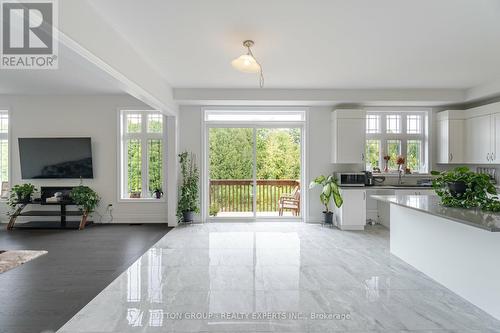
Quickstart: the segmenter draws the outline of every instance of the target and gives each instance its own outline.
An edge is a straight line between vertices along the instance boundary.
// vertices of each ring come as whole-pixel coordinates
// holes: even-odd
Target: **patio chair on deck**
[[[292,192],[291,194],[282,194],[279,199],[279,216],[283,216],[283,212],[285,209],[293,211],[292,212],[293,216],[299,216],[300,214],[300,190],[298,186],[296,186]]]

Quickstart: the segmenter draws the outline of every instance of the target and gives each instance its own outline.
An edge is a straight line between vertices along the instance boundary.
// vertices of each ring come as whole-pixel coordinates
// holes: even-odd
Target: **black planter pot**
[[[163,192],[161,191],[156,191],[154,192],[156,199],[161,199],[162,195],[163,197]]]
[[[465,194],[465,193],[467,189],[467,185],[465,182],[461,181],[457,181],[455,182],[451,182],[447,184],[449,190],[451,195],[455,197],[459,197]]]
[[[333,224],[333,212],[323,212],[324,220],[323,222],[326,224]]]
[[[187,212],[183,212],[183,222],[189,223],[194,221],[194,214],[196,214],[192,211],[185,211]]]

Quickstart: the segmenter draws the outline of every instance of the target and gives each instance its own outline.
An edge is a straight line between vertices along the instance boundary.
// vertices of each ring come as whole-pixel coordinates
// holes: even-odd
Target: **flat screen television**
[[[22,179],[59,179],[63,178],[67,179],[78,178],[93,178],[93,172],[91,142],[91,138],[87,137],[73,137],[69,138],[18,138]]]

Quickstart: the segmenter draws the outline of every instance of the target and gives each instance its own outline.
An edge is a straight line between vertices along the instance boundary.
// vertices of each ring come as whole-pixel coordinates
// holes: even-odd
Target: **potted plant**
[[[29,183],[25,183],[27,184],[16,185],[12,187],[8,203],[11,207],[15,207],[18,204],[26,203],[31,202],[33,194],[38,191],[37,190],[34,184]]]
[[[406,162],[406,158],[404,156],[400,155],[397,158],[396,163],[398,166],[398,172],[402,172],[401,173],[405,171],[404,169],[404,165]]]
[[[164,194],[161,187],[156,187],[153,191],[153,193],[156,199],[161,199],[161,198],[163,195]]]
[[[391,161],[391,156],[389,155],[384,155],[383,158],[385,162],[384,172],[387,173],[389,172],[389,168],[388,166],[390,159]]]
[[[432,171],[431,174],[437,176],[433,181],[433,187],[437,195],[440,197],[442,205],[450,207],[467,208],[474,208],[478,207],[486,211],[500,211],[500,204],[495,186],[492,183],[488,175],[476,173],[472,171],[467,167],[458,167],[451,170],[442,172]]]
[[[209,212],[209,216],[217,216],[217,215],[220,210],[219,204],[215,203],[214,202],[211,206],[210,204]]]
[[[192,222],[194,219],[194,214],[199,212],[198,198],[199,188],[199,172],[193,154],[186,152],[179,154],[181,170],[181,175],[182,179],[180,189],[178,204],[177,215],[185,222]]]
[[[320,199],[321,203],[325,206],[325,211],[323,211],[325,224],[333,224],[333,212],[329,208],[329,204],[332,198],[337,208],[341,207],[343,203],[343,200],[337,183],[337,179],[331,175],[327,177],[322,175],[314,179],[310,184],[309,188],[311,189],[317,186],[322,186],[322,190],[320,195]]]
[[[95,210],[95,208],[99,205],[100,199],[99,195],[93,190],[87,186],[80,185],[73,188],[70,193],[70,196],[75,204],[87,215]]]

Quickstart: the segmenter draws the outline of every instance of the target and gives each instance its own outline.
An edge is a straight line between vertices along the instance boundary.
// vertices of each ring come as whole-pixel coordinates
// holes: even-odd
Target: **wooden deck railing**
[[[210,180],[209,197],[209,201],[210,207],[218,206],[220,212],[253,212],[253,180],[249,179],[242,180]],[[281,194],[286,193],[291,193],[296,186],[300,186],[300,182],[296,180],[268,180],[260,179],[256,181],[257,212],[273,212],[278,211],[278,204]]]

